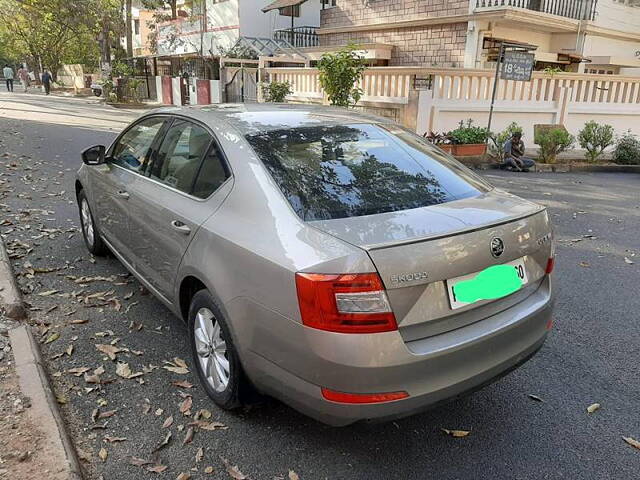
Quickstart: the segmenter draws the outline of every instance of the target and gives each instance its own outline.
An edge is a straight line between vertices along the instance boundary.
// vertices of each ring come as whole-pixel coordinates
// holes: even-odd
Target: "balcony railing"
[[[319,46],[319,37],[317,33],[317,29],[315,27],[303,26],[301,27],[296,27],[293,29],[285,29],[275,30],[273,36],[274,40],[283,40],[288,42],[293,46],[299,48]]]
[[[516,7],[563,17],[579,20],[595,20],[597,5],[597,0],[498,0],[477,0],[476,8]]]

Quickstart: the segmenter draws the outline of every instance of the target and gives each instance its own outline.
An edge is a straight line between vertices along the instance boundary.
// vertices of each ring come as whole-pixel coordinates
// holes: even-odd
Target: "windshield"
[[[310,221],[362,216],[429,206],[478,195],[489,189],[486,184],[420,138],[398,127],[367,124],[356,124],[343,126],[323,126],[271,131],[248,135],[247,139],[293,208],[303,220]]]

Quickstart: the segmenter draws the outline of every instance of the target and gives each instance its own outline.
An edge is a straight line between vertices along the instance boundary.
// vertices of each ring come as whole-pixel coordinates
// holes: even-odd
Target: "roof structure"
[[[272,10],[295,6],[306,2],[308,0],[276,0],[261,10],[266,13]]]

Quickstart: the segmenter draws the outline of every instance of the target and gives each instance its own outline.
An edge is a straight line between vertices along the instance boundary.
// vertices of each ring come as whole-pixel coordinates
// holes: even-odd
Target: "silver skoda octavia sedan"
[[[552,325],[551,273],[554,265],[551,224],[545,208],[497,189],[423,139],[386,120],[331,108],[269,104],[157,110],[145,115],[126,128],[110,147],[96,146],[85,150],[75,186],[85,242],[92,254],[111,252],[159,299],[188,324],[193,359],[204,388],[216,404],[225,409],[237,408],[251,389],[272,396],[321,421],[340,427],[360,420],[400,418],[485,385],[522,364],[540,349]]]

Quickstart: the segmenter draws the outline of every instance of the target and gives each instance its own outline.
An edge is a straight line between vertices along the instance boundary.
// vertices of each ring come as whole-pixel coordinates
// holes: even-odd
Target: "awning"
[[[262,9],[263,12],[268,12],[272,10],[295,6],[299,5],[306,2],[308,0],[277,0]]]

